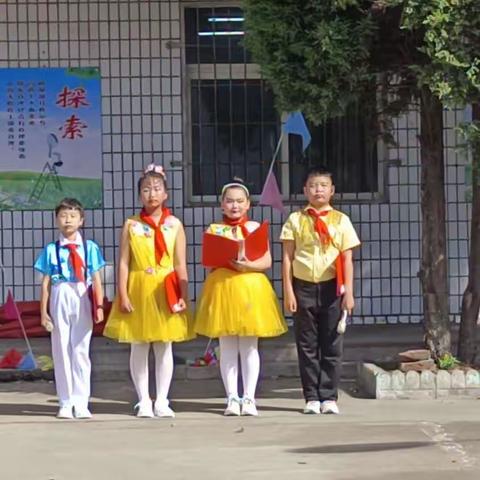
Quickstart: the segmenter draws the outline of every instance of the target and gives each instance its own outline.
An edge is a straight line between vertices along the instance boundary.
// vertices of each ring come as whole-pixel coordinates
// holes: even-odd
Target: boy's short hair
[[[334,184],[334,179],[332,171],[328,169],[325,165],[317,165],[309,168],[305,174],[303,180],[303,184],[306,185],[308,181],[309,178],[313,176],[322,176],[329,177],[331,180],[333,186]]]
[[[84,208],[80,201],[74,198],[70,198],[66,197],[59,202],[55,208],[55,215],[58,216],[59,212],[62,210],[75,210],[79,211],[81,218],[84,218],[85,213]]]

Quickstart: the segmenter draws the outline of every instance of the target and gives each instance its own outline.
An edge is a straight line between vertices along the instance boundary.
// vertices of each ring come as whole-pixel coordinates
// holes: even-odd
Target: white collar
[[[83,245],[83,240],[81,234],[78,232],[77,231],[76,237],[74,241],[71,241],[65,238],[63,234],[60,233],[59,240],[60,246],[65,246],[65,245],[73,243],[77,245]]]

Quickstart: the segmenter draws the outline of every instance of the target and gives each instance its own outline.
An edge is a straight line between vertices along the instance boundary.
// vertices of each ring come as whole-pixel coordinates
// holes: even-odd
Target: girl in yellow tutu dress
[[[168,395],[174,367],[173,361],[172,342],[182,341],[192,338],[193,332],[189,331],[189,322],[187,308],[187,297],[186,240],[182,224],[164,205],[168,195],[166,189],[166,177],[162,167],[150,164],[137,184],[143,208],[139,215],[128,218],[124,225],[121,238],[117,293],[105,328],[104,335],[122,342],[131,343],[130,370],[138,397],[137,417],[174,417],[174,413],[169,406]],[[149,349],[152,344],[155,355],[156,399],[153,409],[149,393],[148,366]],[[178,298],[172,314],[172,307],[167,300],[168,281],[176,272]]]
[[[207,277],[197,308],[195,322],[195,329],[198,334],[219,338],[220,350],[220,369],[227,396],[227,405],[224,415],[258,415],[255,403],[255,393],[260,367],[258,348],[258,337],[275,337],[288,330],[277,299],[269,280],[263,272],[271,266],[272,261],[269,249],[262,257],[254,261],[250,261],[241,255],[239,259],[231,263],[231,268],[215,268]],[[259,227],[259,223],[248,220],[247,213],[250,206],[249,191],[242,181],[236,179],[222,188],[221,205],[224,215],[222,224],[211,224],[206,232],[241,241]],[[240,355],[243,385],[243,400],[238,399],[238,359]]]

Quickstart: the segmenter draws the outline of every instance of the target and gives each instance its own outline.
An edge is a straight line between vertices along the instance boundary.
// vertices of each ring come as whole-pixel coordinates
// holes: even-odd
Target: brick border
[[[456,397],[475,398],[480,397],[480,371],[473,369],[465,370],[455,369],[450,371],[442,370],[435,372],[426,370],[421,372],[409,371],[405,373],[399,370],[387,371],[372,363],[358,363],[357,368],[357,382],[360,388],[372,398],[381,399],[435,399],[449,397]]]

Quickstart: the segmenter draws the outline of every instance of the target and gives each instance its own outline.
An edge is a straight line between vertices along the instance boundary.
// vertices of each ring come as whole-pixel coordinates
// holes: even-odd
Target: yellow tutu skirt
[[[142,271],[131,271],[129,275],[128,294],[134,310],[130,313],[123,313],[120,309],[120,304],[118,296],[114,302],[104,330],[104,336],[123,342],[131,343],[142,342],[181,342],[195,337],[191,312],[171,313],[166,300],[164,281],[166,273],[161,271],[153,274]]]
[[[224,268],[220,268],[211,272],[206,279],[201,297],[198,304],[195,319],[195,331],[199,334],[214,338],[229,335],[267,337],[277,336],[287,331],[287,326],[281,312],[277,297],[267,277],[262,273],[252,272],[240,273]]]

